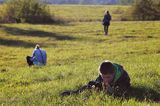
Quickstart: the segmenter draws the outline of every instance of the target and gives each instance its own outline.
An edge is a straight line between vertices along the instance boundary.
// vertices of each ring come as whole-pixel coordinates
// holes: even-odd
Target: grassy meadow
[[[32,24],[0,24],[0,104],[3,106],[13,105],[14,106],[20,105],[47,106],[53,105],[54,106],[60,105],[61,106],[112,106],[118,105],[129,106],[149,106],[151,105],[156,106],[160,105],[160,38],[160,21],[119,21],[119,18],[123,12],[125,12],[128,6],[85,6],[65,5],[55,6],[51,5],[50,7],[55,16],[60,17],[69,21],[69,23],[52,25]],[[121,64],[128,72],[131,78],[131,83],[133,91],[128,99],[124,98],[115,98],[106,95],[102,92],[89,91],[85,91],[78,95],[74,95],[62,98],[59,97],[59,93],[65,90],[71,90],[76,89],[81,86],[96,78],[98,74],[98,65],[104,60],[109,60]],[[25,57],[32,54],[34,47],[37,43],[44,49],[47,51],[47,65],[43,67],[28,67],[26,63]],[[104,36],[103,29],[101,22],[105,8],[106,9],[110,10],[113,18],[109,31],[109,36]]]

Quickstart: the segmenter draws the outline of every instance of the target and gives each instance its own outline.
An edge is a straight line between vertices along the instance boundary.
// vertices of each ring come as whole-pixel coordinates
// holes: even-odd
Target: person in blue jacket
[[[110,24],[111,19],[112,19],[110,14],[109,11],[105,11],[105,13],[102,24],[103,24],[104,28],[105,35],[108,35],[108,31]]]
[[[26,59],[29,66],[36,65],[41,66],[42,65],[46,65],[47,61],[47,55],[45,50],[41,49],[39,45],[37,44],[35,47],[34,52],[33,50],[32,56],[27,56]]]

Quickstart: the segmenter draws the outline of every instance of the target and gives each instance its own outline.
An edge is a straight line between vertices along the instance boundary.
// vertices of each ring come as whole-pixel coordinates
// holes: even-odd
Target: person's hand
[[[95,81],[90,81],[88,84],[88,88],[90,89],[94,89],[98,91],[101,90],[102,90],[102,83]]]
[[[94,81],[89,81],[88,85],[87,83],[89,89],[95,88],[96,82]]]
[[[113,89],[109,84],[107,92],[110,94],[114,93],[113,92]]]
[[[113,93],[113,88],[107,83],[103,86],[105,86],[105,92],[111,94]]]

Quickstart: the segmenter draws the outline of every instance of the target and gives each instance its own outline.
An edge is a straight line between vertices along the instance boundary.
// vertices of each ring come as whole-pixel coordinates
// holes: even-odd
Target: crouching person
[[[26,59],[29,66],[36,65],[41,66],[42,65],[46,65],[47,57],[46,51],[41,49],[39,45],[37,44],[35,47],[34,52],[33,50],[32,56],[27,56]]]
[[[101,63],[99,67],[99,75],[96,80],[91,81],[90,80],[88,84],[83,86],[80,88],[76,90],[70,91],[65,91],[60,94],[60,96],[65,96],[73,94],[76,94],[81,92],[85,90],[86,89],[95,89],[99,91],[103,91],[110,95],[118,96],[122,96],[126,94],[130,87],[130,78],[128,74],[123,68],[121,65],[114,63],[113,63],[109,61],[105,61]]]

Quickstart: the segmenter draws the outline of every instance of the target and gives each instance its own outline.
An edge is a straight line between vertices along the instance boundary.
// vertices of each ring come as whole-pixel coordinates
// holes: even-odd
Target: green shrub
[[[133,6],[132,7],[132,13],[133,19],[138,20],[160,20],[160,1],[156,0],[136,0]]]
[[[3,18],[5,19],[1,19],[5,22],[15,22],[19,23],[23,22],[30,23],[47,23],[54,22],[53,16],[50,13],[49,7],[45,4],[41,2],[38,0],[10,0],[6,1],[4,5],[5,5],[5,10],[6,8],[5,14],[3,14]]]

